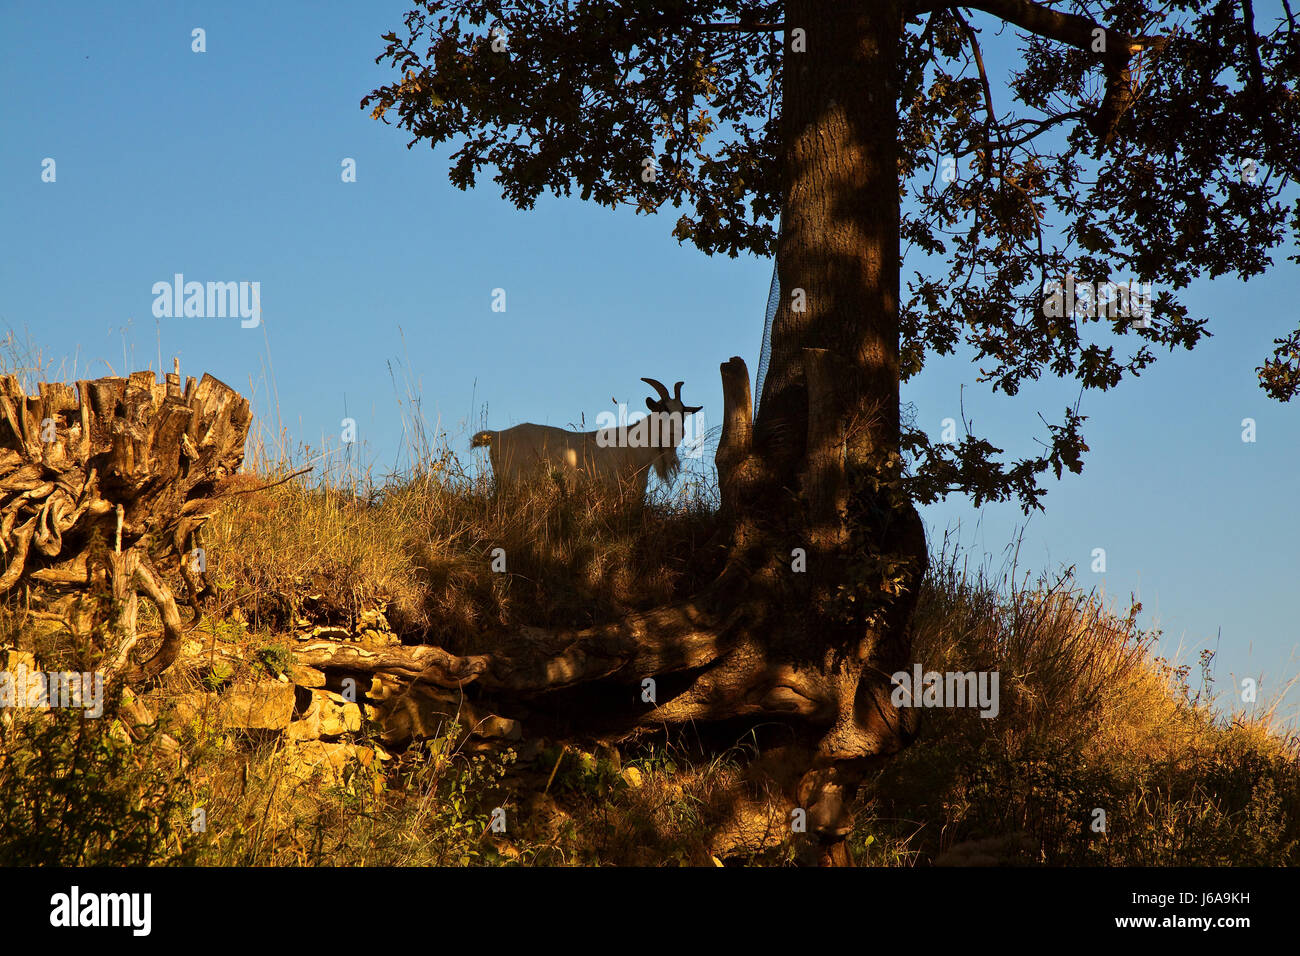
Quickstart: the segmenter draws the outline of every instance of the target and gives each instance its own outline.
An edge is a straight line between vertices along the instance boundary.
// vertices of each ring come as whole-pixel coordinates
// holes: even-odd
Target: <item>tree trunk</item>
[[[803,528],[785,527],[788,545],[806,547],[808,573],[793,585],[807,611],[803,621],[789,620],[769,644],[770,653],[820,668],[823,691],[833,699],[835,717],[800,785],[797,798],[823,842],[822,861],[847,859],[837,841],[851,823],[844,810],[871,758],[901,748],[913,733],[912,711],[898,711],[889,704],[889,675],[910,663],[910,620],[928,556],[920,518],[899,487],[899,208],[896,98],[893,81],[904,19],[896,1],[848,4],[831,0],[791,0],[787,3],[782,113],[784,152],[783,228],[777,252],[782,299],[772,328],[771,357],[759,418],[754,424],[754,450],[771,496],[798,496]],[[775,500],[760,504],[766,514],[782,512]]]
[[[768,463],[783,481],[791,482],[803,458],[808,403],[803,350],[824,348],[857,373],[857,381],[839,381],[837,390],[854,399],[845,410],[860,415],[849,464],[864,463],[875,453],[898,450],[898,392],[899,207],[897,121],[893,79],[902,31],[902,15],[895,1],[849,4],[828,0],[791,0],[786,5],[787,48],[783,76],[782,135],[785,145],[783,227],[777,254],[782,300],[772,328],[771,357],[755,439]],[[797,28],[806,32],[806,52],[791,52],[791,37]]]

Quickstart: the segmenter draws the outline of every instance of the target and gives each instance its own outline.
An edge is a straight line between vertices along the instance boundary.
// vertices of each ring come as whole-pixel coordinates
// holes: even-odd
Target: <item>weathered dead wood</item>
[[[449,689],[457,688],[478,680],[488,670],[489,658],[483,655],[457,657],[436,646],[397,647],[376,651],[337,641],[314,641],[297,648],[294,653],[299,664],[325,669],[330,668],[376,674],[382,673],[395,675]]]
[[[449,689],[475,683],[486,690],[529,695],[555,691],[603,678],[635,684],[645,677],[704,666],[726,652],[730,624],[718,620],[692,603],[627,617],[617,623],[573,631],[556,631],[527,627],[495,641],[492,653],[459,657],[432,645],[373,650],[337,640],[312,641],[294,649],[299,664],[320,668],[388,674]]]
[[[119,642],[108,655],[110,666],[132,679],[152,679],[174,660],[181,640],[181,622],[172,593],[153,561],[187,555],[195,533],[214,511],[217,485],[240,466],[251,416],[247,400],[212,376],[188,380],[183,391],[178,367],[161,382],[149,371],[74,383],[38,383],[36,396],[28,395],[16,376],[0,376],[0,596],[26,581],[61,590],[89,589],[100,576],[107,580],[117,608],[114,616]],[[134,641],[135,599],[141,592],[157,606],[164,625],[164,640],[146,663],[131,663]]]
[[[773,506],[784,497],[774,479],[774,475],[761,459],[754,445],[755,435],[750,381],[746,363],[739,357],[733,357],[720,365],[724,399],[723,428],[715,458],[718,473],[722,511],[732,529],[734,551],[741,551],[754,535],[754,519],[761,523],[771,519]]]
[[[720,366],[724,398],[723,426],[714,461],[718,471],[723,507],[733,511],[744,492],[744,465],[751,456],[752,446],[753,415],[750,382],[746,365],[741,357],[733,357]]]
[[[164,581],[145,561],[135,568],[133,582],[137,590],[143,593],[157,606],[163,622],[164,634],[161,644],[150,658],[128,672],[128,678],[136,680],[150,680],[156,677],[172,663],[178,655],[183,638],[183,632],[179,612],[172,594]]]

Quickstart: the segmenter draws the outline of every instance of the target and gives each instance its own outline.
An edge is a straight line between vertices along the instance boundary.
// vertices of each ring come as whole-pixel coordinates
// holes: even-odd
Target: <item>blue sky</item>
[[[293,443],[336,443],[346,413],[380,473],[399,460],[403,423],[393,376],[414,378],[426,418],[462,448],[473,430],[527,421],[591,427],[613,398],[642,407],[642,376],[684,381],[687,401],[705,404],[708,425],[721,422],[720,362],[737,353],[756,369],[771,261],[708,257],[671,239],[672,216],[646,218],[570,200],[542,199],[530,213],[514,209],[487,178],[470,194],[449,186],[445,150],[405,149],[406,134],[371,120],[358,101],[392,76],[375,62],[383,32],[400,27],[404,3],[212,3],[44,4],[12,1],[0,8],[0,130],[0,325],[31,341],[59,375],[123,373],[180,357],[183,374],[211,373],[251,396],[265,422],[275,406]],[[1083,475],[1051,483],[1045,511],[1026,520],[1014,503],[975,509],[958,497],[924,510],[932,538],[956,528],[975,559],[1000,563],[1018,528],[1025,529],[1018,566],[1033,571],[1076,565],[1081,581],[1123,601],[1135,594],[1145,603],[1144,623],[1165,629],[1164,651],[1194,665],[1197,650],[1217,647],[1219,688],[1244,675],[1259,678],[1266,698],[1300,672],[1300,616],[1295,611],[1300,514],[1294,499],[1300,468],[1300,418],[1260,393],[1254,373],[1275,338],[1296,325],[1297,268],[1284,262],[1265,279],[1197,283],[1185,298],[1192,312],[1211,315],[1214,335],[1194,352],[1166,355],[1139,380],[1082,399],[1090,452]],[[1036,383],[1012,400],[991,398],[964,357],[935,362],[904,390],[922,426],[937,436],[943,419],[966,413],[996,446],[1023,452],[1078,391],[1056,382]],[[180,272],[193,281],[260,281],[263,324],[246,330],[237,318],[154,318],[152,286]],[[1092,551],[1106,548],[1107,573],[1091,573]],[[191,30],[205,29],[207,52],[191,52]],[[1257,441],[1243,443],[1241,420],[1256,419]],[[341,182],[343,159],[356,160],[357,182]],[[56,182],[40,181],[45,158],[56,160]],[[994,50],[991,72],[1005,76],[1006,54]],[[490,308],[497,288],[506,290],[506,312]]]

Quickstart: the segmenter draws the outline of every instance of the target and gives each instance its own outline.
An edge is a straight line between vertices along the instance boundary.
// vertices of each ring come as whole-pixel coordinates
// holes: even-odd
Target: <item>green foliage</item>
[[[678,760],[674,758],[672,749],[651,744],[643,754],[630,761],[628,765],[636,768],[647,774],[675,774],[679,771]]]
[[[211,667],[204,669],[200,676],[201,683],[206,690],[214,692],[218,690],[230,680],[234,672],[233,665],[223,660],[218,660],[213,663]]]
[[[403,777],[402,786],[425,796],[432,803],[421,846],[433,865],[471,865],[494,861],[489,845],[484,839],[491,829],[493,809],[506,809],[493,801],[499,795],[498,784],[516,758],[513,751],[465,754],[455,748],[462,728],[453,724],[445,736],[426,742],[421,755]]]
[[[176,761],[167,759],[157,751],[158,733],[152,728],[134,728],[132,739],[108,713],[96,720],[70,709],[53,709],[47,712],[24,712],[4,716],[6,723],[0,730],[0,866],[130,866],[191,863],[196,859],[187,828],[186,780]]]
[[[906,272],[880,276],[883,291],[898,299],[899,372],[905,381],[936,357],[960,355],[978,370],[976,380],[1010,397],[1047,374],[1076,380],[1082,390],[1107,390],[1147,370],[1161,350],[1192,349],[1208,334],[1206,318],[1190,315],[1180,292],[1200,276],[1258,276],[1300,230],[1294,180],[1300,175],[1297,28],[1292,17],[1213,0],[1082,2],[1026,20],[1023,5],[991,2],[905,13],[873,34],[853,39],[863,49],[881,50],[871,87],[896,90],[897,137],[865,137],[851,163],[897,167],[904,204],[897,234]],[[781,23],[783,6],[767,0],[675,0],[646,4],[598,0],[577,4],[418,0],[378,57],[400,74],[362,99],[361,106],[431,146],[452,143],[450,180],[466,190],[488,169],[508,200],[527,210],[544,193],[679,215],[671,234],[707,253],[773,255],[778,215],[802,220],[807,211],[789,206],[787,145],[833,115],[784,94],[786,60],[794,56],[804,71],[837,71],[862,83],[830,49],[856,21],[807,25],[801,52]],[[1045,452],[1013,461],[982,435],[940,444],[915,427],[902,427],[899,446],[915,465],[909,493],[925,503],[953,492],[1040,508],[1042,475],[1083,468],[1083,417],[1074,406],[1041,437]],[[1152,283],[1151,319],[1139,325],[1114,309],[1086,308],[1054,317],[1043,307],[1049,284],[1069,277],[1092,283]],[[1275,339],[1273,355],[1256,370],[1265,393],[1284,401],[1300,393],[1299,329]],[[981,44],[1014,31],[1022,37],[1004,102],[996,78],[987,76]],[[1110,46],[1096,50],[1094,26]]]
[[[615,790],[626,785],[619,768],[608,757],[563,746],[542,748],[540,759],[544,765],[556,767],[550,788],[556,792],[574,792],[596,797],[607,796]]]
[[[287,673],[295,661],[293,650],[285,642],[275,642],[258,648],[257,657],[273,675],[279,675]]]

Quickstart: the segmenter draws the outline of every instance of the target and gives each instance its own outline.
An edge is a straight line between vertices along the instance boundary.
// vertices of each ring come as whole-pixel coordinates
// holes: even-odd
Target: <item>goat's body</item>
[[[528,423],[497,431],[482,431],[473,436],[470,447],[487,447],[493,471],[499,483],[509,484],[546,477],[555,470],[567,476],[582,475],[609,489],[643,497],[652,467],[666,481],[671,480],[679,465],[674,446],[639,445],[627,438],[636,429],[602,429],[590,432],[575,432],[555,427]]]
[[[471,447],[487,447],[498,488],[523,481],[545,479],[555,471],[563,477],[584,477],[612,492],[643,498],[652,467],[665,483],[671,483],[680,466],[675,447],[683,440],[685,416],[700,410],[701,406],[686,406],[679,397],[683,382],[677,382],[672,396],[659,381],[644,378],[660,395],[645,401],[652,414],[631,425],[622,424],[589,432],[576,432],[550,426],[527,423],[498,431],[480,431],[471,438]]]

